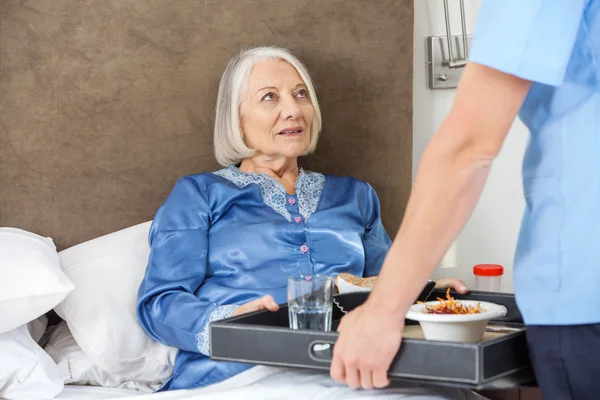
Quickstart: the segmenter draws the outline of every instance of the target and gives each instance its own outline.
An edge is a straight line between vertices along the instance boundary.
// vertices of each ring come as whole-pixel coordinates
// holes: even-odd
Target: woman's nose
[[[285,119],[293,119],[295,120],[301,118],[302,114],[302,110],[297,103],[295,99],[291,96],[286,96],[282,104],[282,117]]]

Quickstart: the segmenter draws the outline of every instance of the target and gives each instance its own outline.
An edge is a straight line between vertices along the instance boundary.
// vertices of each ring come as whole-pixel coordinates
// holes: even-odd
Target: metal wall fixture
[[[472,40],[472,35],[467,35],[466,28],[466,22],[464,0],[459,0],[460,4],[460,11],[462,35],[451,35],[451,28],[449,6],[449,0],[443,0],[444,4],[445,21],[446,29],[446,36],[431,36],[427,38],[428,48],[428,80],[430,89],[443,89],[456,88],[462,74],[463,69],[467,63],[469,47]]]

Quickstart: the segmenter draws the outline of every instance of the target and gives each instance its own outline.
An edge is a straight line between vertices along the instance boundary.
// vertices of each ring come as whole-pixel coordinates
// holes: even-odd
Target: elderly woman
[[[222,77],[218,95],[214,136],[216,158],[226,169],[181,178],[157,213],[150,232],[151,253],[146,274],[139,291],[137,311],[142,325],[150,336],[160,342],[180,349],[175,363],[174,374],[161,390],[169,390],[204,386],[224,380],[252,367],[247,364],[212,361],[209,357],[209,322],[259,309],[278,310],[278,304],[286,301],[286,276],[297,274],[336,274],[345,272],[360,276],[372,276],[378,273],[391,242],[381,222],[378,197],[372,187],[360,180],[305,171],[298,167],[298,157],[312,153],[316,147],[321,127],[321,115],[314,87],[306,68],[286,50],[262,47],[245,51],[231,60]]]

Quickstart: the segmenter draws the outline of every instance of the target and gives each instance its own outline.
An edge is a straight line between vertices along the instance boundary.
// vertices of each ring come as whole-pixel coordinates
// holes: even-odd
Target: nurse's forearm
[[[401,227],[385,260],[379,278],[368,301],[378,307],[390,311],[401,318],[420,293],[425,282],[466,223],[478,201],[492,164],[532,83],[481,65],[469,64],[464,72],[452,110],[428,146],[422,158]]]
[[[387,256],[373,293],[373,300],[381,300],[381,307],[390,308],[402,316],[418,295],[434,269],[469,218],[478,200],[491,167],[491,160],[484,158],[480,159],[446,149],[439,139],[435,138],[424,153],[402,225]],[[399,297],[392,294],[404,294]]]

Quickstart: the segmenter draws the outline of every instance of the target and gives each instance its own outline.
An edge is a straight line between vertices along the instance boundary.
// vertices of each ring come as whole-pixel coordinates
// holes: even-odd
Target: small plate
[[[346,293],[359,292],[369,292],[373,289],[368,287],[363,287],[349,283],[340,276],[339,275],[336,279],[336,283],[338,290],[340,294]]]

